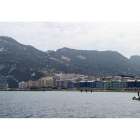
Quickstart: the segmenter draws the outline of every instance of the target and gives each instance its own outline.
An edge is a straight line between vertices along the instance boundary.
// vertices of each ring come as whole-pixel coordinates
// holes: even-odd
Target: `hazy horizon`
[[[105,51],[109,50],[112,51],[116,51],[128,58],[132,55],[138,55],[140,54],[140,50],[139,46],[140,42],[140,23],[138,22],[0,22],[0,36],[6,36],[11,37],[21,43],[27,45],[31,45],[40,50],[45,51],[52,50],[56,50],[64,47],[81,50],[90,50]]]

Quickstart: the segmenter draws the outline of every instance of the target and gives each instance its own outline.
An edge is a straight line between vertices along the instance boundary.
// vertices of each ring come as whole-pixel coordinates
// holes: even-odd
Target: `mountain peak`
[[[11,42],[17,42],[17,41],[10,37],[4,36],[0,36],[0,40],[3,40]]]

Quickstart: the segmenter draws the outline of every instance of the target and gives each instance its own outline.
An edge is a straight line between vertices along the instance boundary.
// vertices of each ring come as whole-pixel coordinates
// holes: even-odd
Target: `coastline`
[[[87,90],[73,89],[60,89],[62,90],[58,89],[47,90],[39,89],[0,89],[0,91],[44,91],[42,92],[47,91],[62,91],[77,92],[81,92],[79,93],[86,92],[92,92],[90,93],[95,92],[132,92],[136,93],[139,91],[133,90],[96,90],[98,89],[94,90]]]

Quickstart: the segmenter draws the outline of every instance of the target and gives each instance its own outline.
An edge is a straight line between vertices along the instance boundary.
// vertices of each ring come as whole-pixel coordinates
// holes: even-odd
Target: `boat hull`
[[[135,100],[140,100],[140,96],[136,96],[131,99]]]

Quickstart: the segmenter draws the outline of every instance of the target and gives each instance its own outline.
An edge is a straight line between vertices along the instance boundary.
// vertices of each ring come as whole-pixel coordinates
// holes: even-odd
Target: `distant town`
[[[44,90],[44,91],[51,90],[81,90],[81,92],[84,91],[91,91],[91,92],[95,90],[96,91],[100,90],[106,91],[104,90],[117,91],[135,91],[140,90],[140,77],[131,76],[123,75],[112,76],[104,77],[99,77],[89,76],[77,74],[71,74],[59,73],[61,74],[56,74],[53,76],[42,77],[39,79],[35,81],[30,80],[28,81],[23,81],[19,82],[12,76],[4,76],[0,75],[0,90]]]

